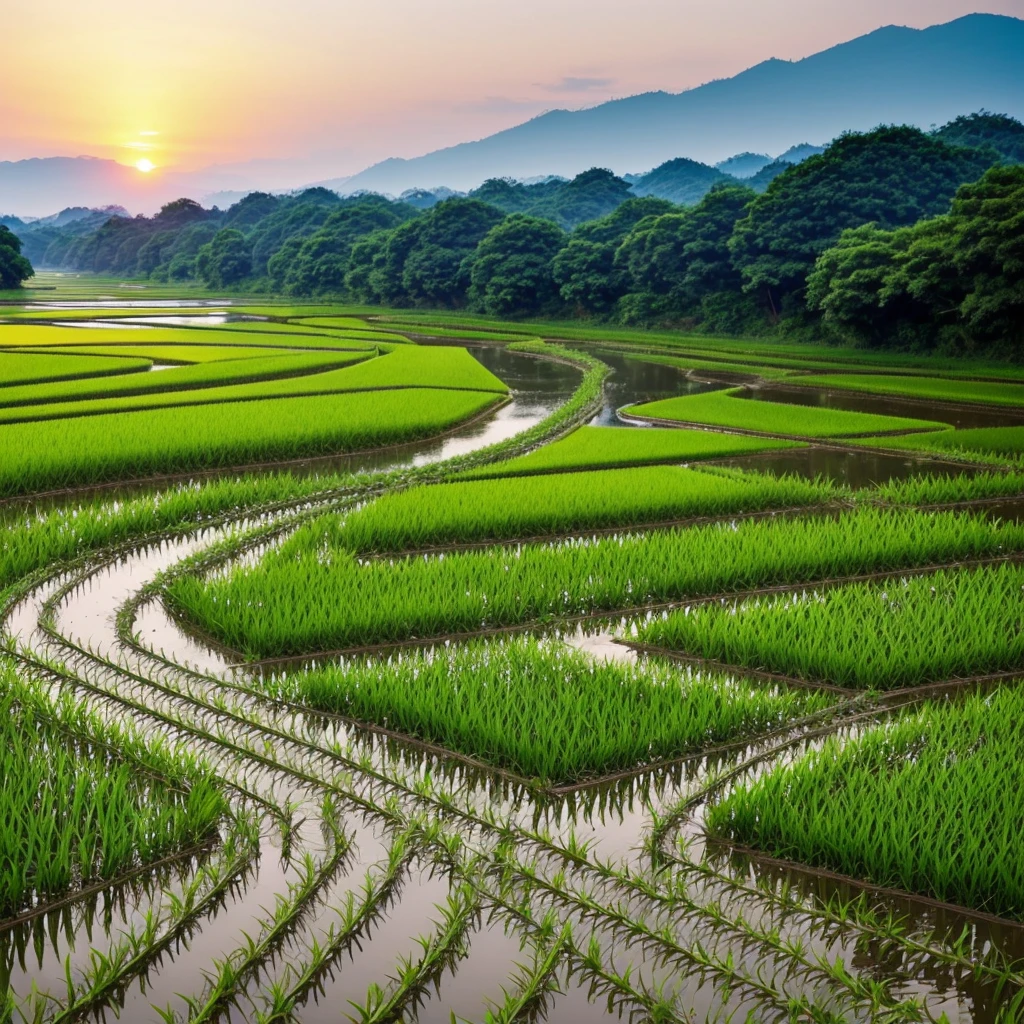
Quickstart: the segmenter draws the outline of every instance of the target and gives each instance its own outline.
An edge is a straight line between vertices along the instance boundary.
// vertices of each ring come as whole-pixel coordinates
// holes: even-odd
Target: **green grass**
[[[65,355],[76,355],[130,356],[147,359],[154,362],[186,365],[248,359],[263,359],[288,352],[288,348],[282,348],[275,345],[257,346],[249,344],[228,345],[218,344],[197,344],[194,332],[190,344],[179,343],[167,344],[149,344],[133,332],[129,341],[120,341],[128,332],[118,332],[118,343],[110,343],[107,335],[105,343],[95,344],[39,348],[34,351]],[[354,345],[354,349],[372,354],[374,350]],[[0,345],[5,333],[0,328]]]
[[[671,466],[646,467],[428,485],[386,495],[348,515],[341,532],[341,542],[352,551],[398,551],[443,544],[487,540],[506,540],[613,527],[624,527],[704,516],[816,504],[835,498],[842,492],[830,485],[794,477],[781,477],[714,468],[704,471]]]
[[[822,681],[852,688],[891,690],[956,678],[1024,668],[1024,635],[1019,628],[1024,607],[1024,568],[1007,565],[973,571],[949,571],[741,602],[737,605],[705,605],[672,613],[641,627],[636,636],[643,642],[748,668],[762,668],[811,681]]]
[[[161,408],[208,405],[242,401],[261,401],[298,396],[313,396],[380,389],[423,388],[455,390],[477,390],[503,394],[506,386],[462,349],[422,349],[409,347],[373,360],[365,360],[364,354],[304,353],[299,358],[311,367],[318,362],[334,369],[290,375],[270,374],[253,382],[191,389],[175,388],[159,392],[44,405],[22,406],[0,411],[0,422],[24,422]],[[244,378],[246,369],[258,365],[266,370],[280,356],[261,360],[239,360],[234,362],[236,375]],[[337,365],[358,359],[358,365],[349,367]],[[205,367],[225,367],[226,363],[215,363]],[[160,371],[163,376],[177,371]]]
[[[5,388],[0,394],[0,400],[5,404],[11,401],[11,395],[16,394],[22,387],[53,382],[127,374],[138,374],[149,369],[151,360],[140,358],[114,358],[79,356],[72,359],[46,354],[0,351],[0,387]]]
[[[842,374],[824,374],[800,377],[795,384],[829,388],[849,389],[861,392],[954,402],[969,402],[1005,406],[1024,406],[1024,385],[1018,384],[985,382],[916,376],[897,376]]]
[[[1007,687],[985,696],[973,696],[959,703],[932,704],[847,742],[834,737],[793,764],[778,767],[736,790],[708,811],[708,829],[715,834],[781,857],[1016,919],[1024,918],[1024,859],[1020,855],[1021,823],[1024,819],[1024,694],[1019,687]]]
[[[533,474],[573,469],[615,468],[635,465],[691,461],[739,456],[763,451],[804,447],[800,442],[781,441],[674,428],[625,429],[618,427],[583,426],[564,438],[520,457],[472,471],[464,475],[476,478]]]
[[[15,406],[81,402],[91,399],[140,394],[159,391],[167,393],[197,391],[233,383],[252,382],[307,375],[365,358],[364,353],[298,353],[285,352],[254,358],[243,358],[195,364],[153,373],[133,374],[62,382],[9,387],[0,393],[3,407],[0,414],[16,415]],[[85,357],[69,356],[64,359],[73,365],[78,358],[88,361]],[[6,358],[0,354],[0,363]]]
[[[10,660],[0,659],[0,796],[0,918],[10,917],[87,884],[110,880],[138,866],[214,837],[228,806],[216,787],[193,763],[182,763],[161,750],[147,750],[139,739],[104,724],[100,718],[66,698],[51,706],[41,690],[19,679]]]
[[[969,457],[973,452],[985,456],[1008,456],[1015,457],[1024,455],[1024,426],[1016,427],[995,427],[931,432],[904,437],[888,438],[874,442],[875,446]]]
[[[621,609],[776,584],[792,584],[857,573],[889,570],[1024,548],[1024,527],[998,524],[960,513],[923,513],[866,506],[839,517],[752,520],[637,535],[445,554],[440,557],[361,561],[343,548],[343,520],[329,515],[298,530],[287,542],[253,566],[242,566],[208,579],[185,575],[169,585],[168,595],[175,609],[232,648],[256,658],[342,648],[500,626],[522,625],[555,617]]]
[[[436,434],[488,408],[497,398],[493,393],[421,389],[278,399],[97,415],[75,419],[73,431],[62,419],[0,426],[0,495],[5,496],[145,476],[311,456],[339,454],[416,440]]]
[[[828,698],[804,691],[777,690],[706,675],[694,674],[649,661],[637,666],[598,662],[559,643],[517,638],[501,642],[479,642],[401,655],[384,662],[358,660],[270,680],[271,691],[304,704],[410,735],[518,774],[555,784],[641,767],[770,729],[828,706]]]
[[[1024,473],[1011,471],[1003,473],[979,473],[969,476],[963,473],[954,475],[924,474],[900,480],[894,479],[880,485],[860,491],[859,497],[864,500],[881,500],[899,504],[927,505],[1024,495]]]
[[[633,406],[626,410],[629,414],[646,418],[705,424],[709,426],[740,429],[769,434],[821,438],[834,438],[884,433],[890,431],[928,430],[942,425],[930,421],[801,406],[733,397],[735,391],[684,396]]]

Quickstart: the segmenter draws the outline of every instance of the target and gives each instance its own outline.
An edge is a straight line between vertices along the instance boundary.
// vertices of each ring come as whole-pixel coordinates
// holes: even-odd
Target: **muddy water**
[[[601,351],[598,357],[613,370],[605,386],[604,393],[605,401],[599,413],[590,421],[591,425],[626,427],[636,427],[618,418],[616,410],[625,406],[676,396],[697,394],[723,389],[726,385],[690,380],[674,367],[644,362]]]
[[[753,400],[902,417],[946,423],[957,429],[1014,426],[1024,425],[1024,410],[1018,410],[987,407],[962,407],[924,400],[916,400],[894,396],[875,396],[836,389],[765,384],[742,389],[735,397]]]
[[[756,472],[769,472],[776,475],[794,474],[811,479],[819,477],[856,489],[863,488],[924,474],[947,476],[972,475],[978,471],[973,468],[929,458],[854,450],[843,450],[810,447],[769,452],[714,461],[708,464],[728,466]]]

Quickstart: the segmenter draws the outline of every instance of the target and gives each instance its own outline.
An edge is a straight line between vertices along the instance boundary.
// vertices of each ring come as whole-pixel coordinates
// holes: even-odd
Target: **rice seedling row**
[[[245,383],[315,373],[368,357],[360,353],[294,353],[282,352],[254,358],[234,359],[189,365],[154,373],[108,376],[63,382],[10,387],[0,392],[3,414],[9,415],[13,407],[71,403],[123,395],[132,396],[157,391],[165,392],[212,388],[233,383]],[[0,354],[0,367],[10,356]],[[89,358],[53,356],[54,359]]]
[[[572,470],[622,468],[639,465],[723,458],[767,451],[803,447],[799,442],[764,440],[741,436],[678,428],[652,428],[641,430],[625,430],[613,427],[583,426],[562,439],[519,457],[464,473],[467,478],[505,477]]]
[[[42,694],[18,679],[13,665],[6,659],[0,661],[0,773],[5,781],[2,792],[4,828],[0,837],[0,861],[6,868],[0,875],[0,917],[13,917],[34,903],[61,897],[74,887],[116,878],[143,861],[156,861],[171,851],[189,848],[216,835],[217,825],[228,809],[216,786],[193,765],[179,765],[157,753],[140,754],[141,744],[129,736],[119,745],[117,736],[80,708],[65,701],[48,714]],[[146,772],[139,774],[140,762],[130,754],[145,756]],[[125,750],[119,758],[111,750],[111,746]],[[107,738],[105,747],[90,741]]]
[[[0,432],[4,446],[0,458],[0,495],[7,496],[142,476],[356,451],[408,442],[442,432],[489,409],[498,398],[494,393],[412,389],[408,390],[291,398],[97,415],[76,420],[73,434],[61,420],[5,425]]]
[[[801,377],[793,382],[800,385],[842,389],[874,394],[892,395],[954,403],[977,403],[991,405],[1017,407],[1024,406],[1024,387],[1020,384],[984,382],[946,378],[931,378],[919,376],[894,376],[878,374],[813,374]]]
[[[271,694],[319,709],[380,725],[475,757],[545,783],[572,782],[683,755],[744,736],[772,730],[793,719],[824,709],[832,702],[822,695],[803,692],[774,692],[719,678],[689,675],[652,663],[637,667],[593,661],[560,645],[517,638],[393,656],[389,661],[359,661],[269,679],[265,684]]]
[[[0,399],[5,405],[23,389],[48,385],[61,381],[70,382],[82,378],[110,377],[132,373],[139,374],[149,369],[149,360],[138,358],[126,358],[79,356],[73,359],[67,359],[57,355],[15,352],[2,354],[0,364]],[[64,387],[72,387],[67,382]]]
[[[672,421],[779,436],[793,439],[862,437],[890,433],[905,433],[942,429],[942,424],[925,420],[767,402],[760,402],[734,397],[737,391],[683,396],[634,406],[623,412],[626,416],[655,422]]]
[[[784,765],[728,793],[708,810],[708,826],[717,835],[776,855],[832,869],[848,875],[1017,918],[1024,914],[1024,884],[1016,855],[1021,787],[1019,758],[1022,691],[1014,686],[956,703],[930,704],[897,720],[849,740],[833,738],[792,765]]]
[[[1018,629],[1024,604],[1024,568],[1008,565],[903,578],[717,605],[706,605],[677,611],[643,626],[637,633],[639,641],[733,664],[767,669],[808,680],[820,680],[846,687],[889,690],[952,679],[1024,669],[1024,645]]]
[[[839,518],[754,520],[682,530],[451,554],[441,558],[415,558],[361,563],[343,547],[343,520],[329,516],[305,526],[258,564],[207,579],[179,577],[168,588],[168,599],[175,611],[231,649],[259,658],[323,651],[532,623],[551,618],[643,607],[733,591],[1002,554],[1021,549],[1024,533],[1019,526],[994,524],[962,514],[899,512],[863,507]]]

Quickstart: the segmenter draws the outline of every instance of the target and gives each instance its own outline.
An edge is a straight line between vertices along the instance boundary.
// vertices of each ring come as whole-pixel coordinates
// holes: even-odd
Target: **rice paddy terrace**
[[[1024,371],[1016,367],[813,348],[350,309],[103,294],[85,281],[33,305],[0,307],[0,584],[4,605],[0,684],[0,1021],[436,1022],[591,1021],[1011,1022],[1024,1019],[1023,767]]]

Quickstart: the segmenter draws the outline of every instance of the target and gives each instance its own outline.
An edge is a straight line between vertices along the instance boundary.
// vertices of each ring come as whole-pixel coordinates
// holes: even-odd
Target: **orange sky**
[[[8,6],[3,19],[4,52],[0,65],[0,159],[89,154],[133,163],[142,155],[161,168],[188,169],[260,159],[302,164],[311,179],[351,173],[386,155],[409,156],[499,130],[551,107],[577,107],[653,88],[676,91],[737,72],[767,57],[798,58],[889,22],[923,27],[979,9],[977,0],[719,0],[523,0],[513,4],[474,0],[384,0],[356,3],[346,0],[178,0],[156,5],[130,0],[38,0]],[[1024,0],[989,0],[982,10],[1024,16]]]

